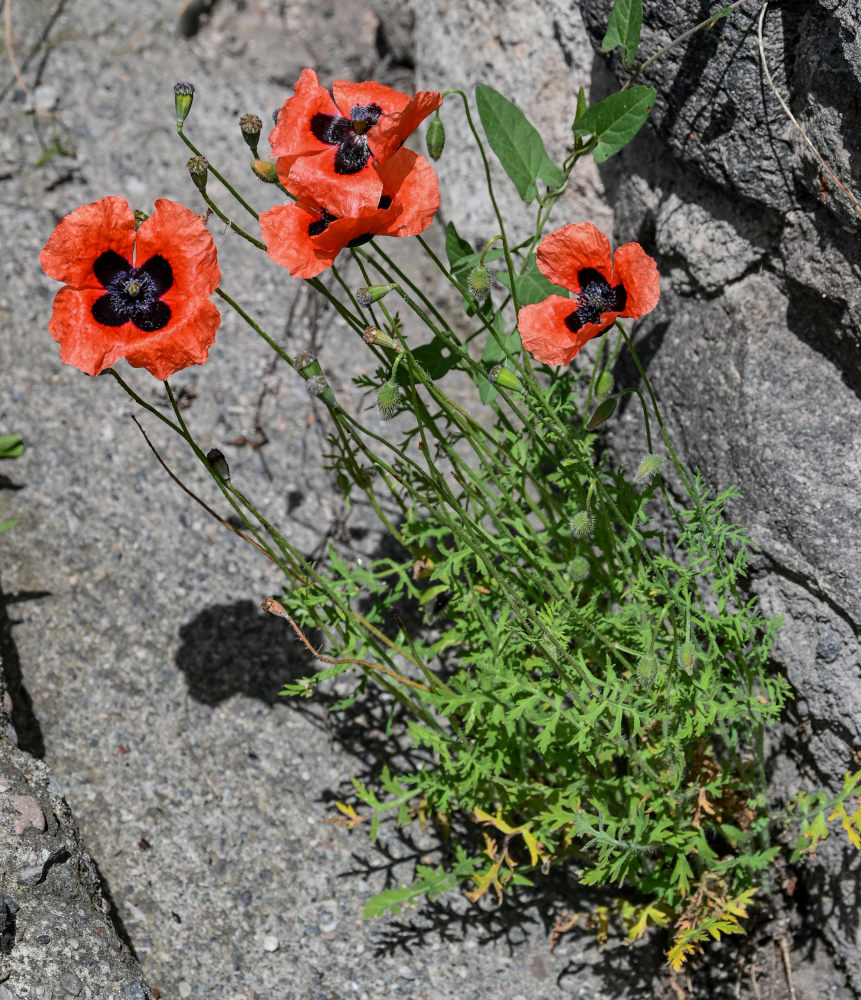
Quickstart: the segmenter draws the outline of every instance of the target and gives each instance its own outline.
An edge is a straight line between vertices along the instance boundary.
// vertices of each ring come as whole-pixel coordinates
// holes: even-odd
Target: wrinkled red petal
[[[657,263],[636,243],[627,243],[617,249],[614,258],[614,283],[622,282],[626,292],[626,306],[620,316],[638,318],[653,310],[658,302],[660,293]]]
[[[213,238],[200,217],[184,206],[165,198],[155,200],[153,214],[140,227],[136,235],[135,266],[141,266],[152,256],[158,254],[167,259],[173,272],[173,285],[162,298],[173,309],[175,303],[190,298],[208,298],[220,283],[220,272],[217,262],[217,254]]]
[[[402,210],[391,228],[385,231],[385,235],[400,236],[410,236],[423,232],[430,224],[440,205],[440,195],[437,175],[427,159],[407,149],[401,149],[386,162],[378,165],[376,169],[383,182],[383,190],[402,206]]]
[[[218,308],[208,299],[198,300],[185,303],[184,309],[178,303],[171,305],[173,315],[167,326],[160,330],[149,333],[139,330],[130,323],[118,329],[130,338],[123,353],[132,367],[144,368],[160,380],[165,380],[177,372],[193,364],[201,364],[207,360],[210,346],[214,343],[221,317]]]
[[[261,232],[270,258],[287,269],[293,277],[302,278],[314,277],[330,266],[334,261],[340,248],[334,251],[320,247],[308,233],[309,226],[319,219],[319,215],[299,203],[283,206],[278,206],[260,215]]]
[[[540,244],[536,256],[538,268],[553,283],[577,292],[581,291],[577,272],[589,268],[594,269],[611,282],[613,271],[609,239],[593,223],[568,224],[545,237]]]
[[[331,148],[314,136],[310,126],[312,116],[317,113],[340,116],[340,112],[328,91],[319,84],[316,73],[310,69],[304,69],[294,87],[294,96],[287,99],[279,112],[278,120],[268,136],[273,155],[301,155]]]
[[[93,319],[91,310],[94,302],[105,293],[103,288],[78,290],[66,284],[55,296],[52,316],[48,324],[49,333],[60,346],[60,356],[62,361],[90,375],[96,375],[122,358],[125,350],[125,342],[119,331],[124,328],[109,328],[98,323]]]
[[[337,147],[325,147],[326,151],[321,153],[297,157],[288,171],[286,180],[282,181],[289,190],[301,200],[324,206],[331,214],[344,217],[356,216],[366,209],[375,209],[383,192],[383,185],[373,166],[373,160],[369,159],[365,168],[355,174],[343,175],[335,172],[334,163]]]
[[[608,327],[616,319],[617,313],[605,314],[600,324],[587,324],[575,333],[568,329],[564,322],[576,308],[576,303],[570,299],[557,295],[551,295],[543,302],[522,307],[518,315],[518,326],[524,348],[538,360],[547,365],[569,364],[585,344]]]
[[[389,234],[402,210],[401,204],[394,202],[389,208],[366,212],[355,218],[344,218],[333,221],[320,236],[314,238],[314,244],[337,254],[350,243],[363,237]]]
[[[409,104],[409,97],[405,94],[372,81],[353,83],[342,80],[334,80],[332,89],[334,100],[343,117],[350,118],[352,110],[355,106],[365,107],[372,104],[376,104],[387,114],[402,112]]]
[[[94,261],[105,251],[113,250],[132,262],[135,238],[133,213],[125,198],[111,196],[77,208],[60,222],[48,240],[40,256],[40,262],[46,275],[77,288],[103,289],[93,270]]]
[[[439,92],[420,91],[407,104],[401,112],[386,113],[368,133],[368,142],[372,151],[379,161],[384,161],[396,152],[424,119],[442,105],[442,98]]]

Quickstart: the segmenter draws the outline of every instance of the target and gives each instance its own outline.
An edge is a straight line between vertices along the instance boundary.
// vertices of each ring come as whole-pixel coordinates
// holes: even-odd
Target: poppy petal
[[[386,114],[401,112],[407,107],[410,99],[406,94],[372,81],[353,83],[342,80],[334,80],[332,88],[335,103],[344,117],[350,118],[353,107],[367,107],[375,104]]]
[[[103,288],[79,290],[66,284],[55,296],[52,316],[48,324],[49,333],[60,346],[60,356],[62,361],[90,375],[97,375],[123,357],[125,344],[116,329],[96,322],[92,314],[93,304],[105,294]]]
[[[134,251],[135,236],[133,212],[125,199],[118,196],[109,196],[90,204],[79,207],[60,221],[40,254],[40,263],[46,274],[75,288],[105,289],[94,272],[95,261],[107,251],[113,251],[131,263]]]
[[[325,152],[296,158],[288,172],[285,186],[302,201],[309,201],[326,207],[332,214],[343,217],[355,217],[369,207],[376,208],[383,193],[383,185],[370,160],[367,166],[358,173],[347,175],[336,174],[334,167],[334,146]]]
[[[340,112],[328,91],[319,84],[316,72],[306,68],[301,73],[294,87],[294,95],[286,100],[279,112],[278,119],[269,136],[269,142],[274,156],[289,155],[293,156],[317,152],[329,148],[311,131],[311,120],[315,114],[340,116]]]
[[[617,248],[614,258],[614,280],[622,283],[627,295],[625,308],[620,315],[624,317],[640,317],[654,309],[658,302],[660,293],[657,263],[636,243],[627,243]]]
[[[575,333],[566,325],[566,320],[575,309],[575,303],[569,298],[557,295],[552,295],[540,303],[525,306],[520,309],[518,316],[518,326],[524,348],[539,361],[548,365],[569,364],[584,344],[609,326],[617,314],[607,314],[600,323],[587,323]]]
[[[368,140],[370,148],[379,161],[384,161],[398,150],[409,136],[426,117],[441,106],[442,98],[440,92],[420,91],[414,95],[402,111],[384,114],[375,127],[368,132]]]
[[[165,198],[156,199],[153,215],[143,223],[137,233],[135,253],[137,267],[143,266],[155,256],[160,256],[170,265],[173,281],[163,297],[165,302],[173,308],[174,303],[184,298],[208,298],[220,283],[220,272],[217,262],[217,252],[211,235],[200,217],[184,206]]]
[[[168,326],[148,334],[137,330],[128,323],[127,328],[136,332],[134,340],[126,345],[124,354],[131,367],[145,368],[158,379],[165,380],[177,372],[193,364],[201,364],[207,360],[210,348],[214,342],[221,318],[218,308],[206,298],[189,304],[180,316],[175,314]]]
[[[289,205],[276,207],[260,214],[261,232],[270,258],[287,269],[293,277],[304,278],[314,277],[333,264],[340,249],[334,251],[320,247],[309,234],[309,226],[318,221],[321,216],[300,203],[296,202]]]
[[[385,231],[385,235],[398,236],[410,236],[423,232],[430,224],[440,205],[440,196],[438,178],[432,166],[426,158],[410,150],[403,148],[385,162],[377,165],[377,171],[383,182],[384,192],[395,192],[394,197],[402,207],[402,211],[394,221],[394,225]]]
[[[574,291],[580,291],[578,272],[587,269],[598,270],[609,282],[613,275],[611,252],[609,239],[593,224],[588,222],[567,225],[545,237],[539,247],[536,256],[538,268],[551,282]]]

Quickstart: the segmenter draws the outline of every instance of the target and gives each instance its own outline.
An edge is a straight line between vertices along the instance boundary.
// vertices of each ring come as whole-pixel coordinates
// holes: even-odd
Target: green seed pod
[[[359,305],[365,308],[369,307],[373,303],[380,300],[392,290],[397,287],[395,283],[391,283],[384,285],[379,285],[363,287],[359,288],[356,292],[356,299]]]
[[[426,143],[428,154],[434,161],[438,160],[442,154],[445,143],[445,130],[438,111],[428,126],[426,134]]]
[[[208,162],[205,157],[199,156],[193,156],[187,162],[187,168],[192,180],[197,188],[203,193],[206,189],[208,174]]]
[[[177,82],[174,87],[175,108],[177,124],[177,128],[181,129],[182,124],[190,112],[195,91],[194,85],[188,82]]]
[[[368,325],[363,332],[362,338],[365,344],[369,346],[380,346],[397,350],[397,345],[394,339],[387,333],[372,325]]]
[[[494,384],[506,389],[515,390],[522,390],[522,384],[515,374],[510,371],[500,364],[493,366],[488,374],[489,380]]]
[[[240,129],[244,140],[251,150],[255,157],[257,157],[257,148],[262,127],[262,121],[259,116],[252,114],[245,114],[240,118],[239,123]]]

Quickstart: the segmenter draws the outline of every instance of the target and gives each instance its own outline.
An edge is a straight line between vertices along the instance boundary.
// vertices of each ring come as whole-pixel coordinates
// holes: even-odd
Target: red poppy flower
[[[188,365],[205,362],[220,322],[220,314],[209,297],[221,280],[214,243],[201,218],[179,204],[164,198],[156,200],[154,213],[135,231],[134,213],[124,198],[112,196],[78,208],[62,220],[52,234],[39,257],[47,275],[67,284],[56,294],[49,330],[60,346],[62,361],[95,376],[124,356],[133,367],[144,367],[162,381]]]
[[[422,232],[429,226],[440,203],[438,179],[427,159],[407,149],[402,149],[376,168],[382,183],[382,193],[373,207],[363,209],[351,216],[338,216],[319,200],[308,197],[285,206],[278,206],[260,215],[261,231],[270,257],[277,263],[287,268],[294,277],[311,278],[332,265],[340,251],[347,247],[360,245],[377,235],[408,236]]]
[[[572,290],[574,297],[551,295],[541,303],[525,306],[519,311],[518,324],[523,345],[536,359],[548,365],[568,364],[588,340],[605,330],[619,317],[641,317],[655,307],[659,298],[659,276],[655,261],[636,243],[628,243],[618,248],[612,258],[609,239],[590,222],[568,225],[548,235],[539,246],[536,257],[539,270],[553,283]]]
[[[283,184],[302,199],[309,198],[326,205],[341,217],[355,216],[368,207],[376,206],[382,194],[382,184],[372,165],[380,165],[396,153],[422,120],[441,105],[442,99],[438,92],[420,92],[412,97],[373,82],[354,83],[338,80],[333,83],[333,95],[320,85],[314,70],[304,68],[294,88],[294,96],[285,101],[269,139],[273,154],[278,158],[278,170]]]

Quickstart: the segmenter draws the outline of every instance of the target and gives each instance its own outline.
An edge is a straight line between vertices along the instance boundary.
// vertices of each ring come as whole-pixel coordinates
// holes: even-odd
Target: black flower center
[[[581,290],[574,300],[578,307],[565,319],[565,325],[572,333],[576,333],[585,325],[591,323],[600,323],[602,314],[613,312],[622,312],[625,307],[627,295],[623,285],[611,286],[607,280],[596,270],[588,268],[578,272],[578,281]]]
[[[173,285],[172,269],[168,261],[160,255],[154,255],[139,268],[133,267],[122,255],[110,249],[99,256],[93,266],[94,274],[107,291],[92,305],[92,315],[97,322],[107,326],[116,327],[130,322],[139,329],[148,332],[159,330],[167,325],[171,317],[170,307],[160,299]]]
[[[338,217],[334,216],[324,209],[318,209],[319,218],[308,225],[308,233],[310,237],[320,236],[332,222],[336,221]],[[347,243],[347,247],[358,247],[368,242],[376,235],[372,233],[366,233],[353,238]],[[391,206],[393,199],[389,196],[384,194],[379,198],[378,209],[385,210]]]
[[[366,106],[356,105],[351,109],[350,118],[319,113],[313,114],[310,124],[311,131],[318,140],[326,144],[338,147],[335,156],[335,173],[348,175],[357,173],[365,167],[371,155],[366,136],[367,131],[376,124],[383,112],[382,108],[375,102]]]

